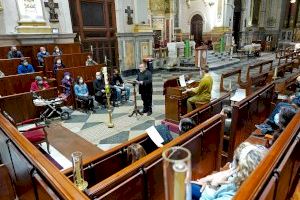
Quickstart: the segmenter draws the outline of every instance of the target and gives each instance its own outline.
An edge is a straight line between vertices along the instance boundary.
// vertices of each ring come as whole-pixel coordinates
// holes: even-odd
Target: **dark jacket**
[[[111,85],[115,86],[113,85],[115,85],[119,86],[123,84],[124,82],[120,75],[119,74],[115,76],[114,74],[112,78]]]
[[[21,52],[19,51],[9,51],[7,56],[9,60],[10,59],[17,58],[22,58],[23,56]]]
[[[93,86],[95,95],[97,96],[101,96],[105,94],[105,93],[102,92],[102,90],[105,90],[105,84],[104,79],[99,80],[97,79],[93,81]]]
[[[56,75],[58,69],[66,68],[65,67],[65,66],[62,62],[60,66],[59,66],[56,64],[54,64],[53,69],[53,74]]]
[[[139,81],[143,81],[143,84],[141,85],[139,85],[139,92],[140,94],[145,93],[152,93],[152,75],[150,71],[148,70],[143,71],[145,72],[139,72],[136,80]]]
[[[63,89],[63,93],[68,96],[69,95],[71,94],[71,89],[73,80],[70,78],[69,80],[65,78],[63,78],[61,82],[64,87]]]

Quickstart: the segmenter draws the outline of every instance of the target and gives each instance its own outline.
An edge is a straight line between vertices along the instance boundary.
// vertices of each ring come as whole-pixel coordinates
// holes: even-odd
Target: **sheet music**
[[[190,80],[185,83],[190,84],[196,81],[194,80]]]
[[[161,144],[165,141],[163,139],[158,132],[154,126],[152,126],[147,129],[146,130],[146,131],[148,135],[151,139],[158,147],[162,147],[163,145]]]
[[[244,89],[237,89],[235,93],[230,99],[232,101],[238,102],[246,98],[246,90]]]
[[[181,87],[186,87],[186,84],[185,77],[186,76],[183,75],[179,76],[179,82]]]

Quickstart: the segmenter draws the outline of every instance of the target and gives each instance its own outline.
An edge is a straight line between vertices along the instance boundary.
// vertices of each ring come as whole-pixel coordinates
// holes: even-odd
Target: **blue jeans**
[[[202,186],[197,184],[191,183],[192,196],[192,200],[199,200],[201,196],[201,192],[200,191]]]
[[[115,88],[117,97],[117,101],[121,101],[121,93],[122,91],[120,87],[116,86],[113,88]],[[125,97],[127,101],[128,100],[130,96],[130,88],[128,86],[124,86],[125,93]]]

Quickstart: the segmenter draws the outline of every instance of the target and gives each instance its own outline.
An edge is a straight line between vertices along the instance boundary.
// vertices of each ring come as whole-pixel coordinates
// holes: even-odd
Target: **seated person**
[[[96,73],[96,78],[93,82],[93,86],[95,95],[95,99],[98,103],[102,105],[103,108],[107,107],[106,106],[106,101],[107,101],[106,97],[105,88],[105,84],[103,76],[100,71]]]
[[[18,58],[22,58],[23,56],[21,52],[17,50],[17,47],[16,46],[12,46],[10,51],[8,53],[7,58],[9,59]]]
[[[129,146],[128,145],[127,152],[127,158],[128,162],[133,163],[138,160],[141,159],[141,158],[146,156],[147,154],[144,149],[140,144],[134,143]]]
[[[86,83],[84,83],[83,77],[79,76],[78,75],[76,82],[75,87],[74,85],[74,90],[76,97],[80,100],[82,100],[89,110],[93,110],[91,111],[95,112],[94,108],[93,97],[89,95],[88,87],[87,87]]]
[[[122,78],[119,73],[119,70],[116,68],[114,68],[113,71],[113,75],[111,83],[112,87],[115,89],[116,93],[116,100],[119,102],[121,102],[121,94],[122,90],[125,90],[126,93],[125,94],[126,101],[129,100],[130,94],[130,89],[127,85],[126,87]]]
[[[0,78],[4,77],[5,75],[1,70],[0,73]]]
[[[300,96],[300,76],[298,76],[296,82],[296,87],[295,96]]]
[[[253,145],[247,142],[243,142],[245,143],[241,143],[235,151],[233,161],[230,165],[229,169],[213,174],[192,182],[192,199],[195,200],[231,199],[233,198],[239,188],[242,184],[252,172],[267,153],[267,149],[262,146],[257,145]]]
[[[192,129],[196,126],[195,122],[191,119],[189,118],[184,118],[180,120],[179,125],[179,133],[180,135]]]
[[[32,92],[43,90],[48,89],[49,87],[48,83],[47,82],[46,80],[45,82],[41,76],[37,76],[36,75],[35,80],[36,81],[32,82],[30,90]]]
[[[187,112],[191,112],[193,109],[196,102],[198,102],[209,103],[211,98],[211,93],[213,82],[213,80],[210,74],[209,73],[209,68],[207,65],[202,69],[204,73],[204,74],[202,78],[199,83],[198,87],[185,90],[187,91],[185,92],[192,92],[194,95],[187,100]]]
[[[21,62],[21,64],[19,65],[17,70],[18,74],[34,73],[35,71],[32,65],[28,63],[29,62],[25,59],[22,59]]]
[[[87,58],[86,62],[86,66],[91,66],[98,65],[98,63],[94,61],[91,55],[88,55]]]
[[[38,62],[40,66],[44,66],[44,58],[50,55],[46,50],[46,48],[44,47],[40,47],[40,52],[37,54]]]
[[[66,68],[64,67],[66,66],[62,63],[62,59],[60,57],[56,57],[54,61],[53,72],[54,76],[55,75],[57,74],[57,70],[60,69]]]
[[[255,125],[256,127],[256,128],[260,129],[263,134],[265,134],[269,132],[272,132],[280,127],[278,125],[279,123],[279,115],[280,111],[283,107],[287,107],[292,109],[295,111],[299,109],[300,107],[300,97],[292,96],[288,99],[288,102],[282,102],[278,103],[272,112],[266,120],[265,122],[259,125]]]
[[[61,56],[63,54],[61,50],[60,50],[58,46],[55,46],[52,54],[54,56]]]
[[[73,83],[73,79],[71,77],[69,72],[65,72],[64,74],[64,78],[62,79],[61,83],[63,87],[63,92],[66,97],[68,97],[71,93],[71,88]]]
[[[289,107],[282,107],[279,113],[278,125],[279,127],[278,129],[274,131],[272,141],[270,145],[271,145],[275,142],[282,132],[292,119],[295,116],[296,112],[295,110]]]

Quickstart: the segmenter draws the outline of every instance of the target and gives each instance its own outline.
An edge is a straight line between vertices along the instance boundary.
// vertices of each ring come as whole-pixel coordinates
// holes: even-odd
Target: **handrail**
[[[31,143],[21,134],[18,131],[1,113],[0,115],[0,127],[3,131],[10,139],[16,146],[20,151],[37,170],[39,172],[46,178],[49,183],[62,198],[68,200],[74,200],[72,199],[81,200],[87,200],[89,199],[86,195],[76,188],[74,184],[65,176],[60,172],[58,168],[54,165]]]
[[[293,141],[299,132],[300,128],[300,112],[298,112],[273,145],[267,155],[260,163],[243,184],[242,184],[234,198],[235,199],[256,199],[259,195],[260,191],[271,176],[278,164],[285,154],[286,150],[290,147],[290,145]]]

